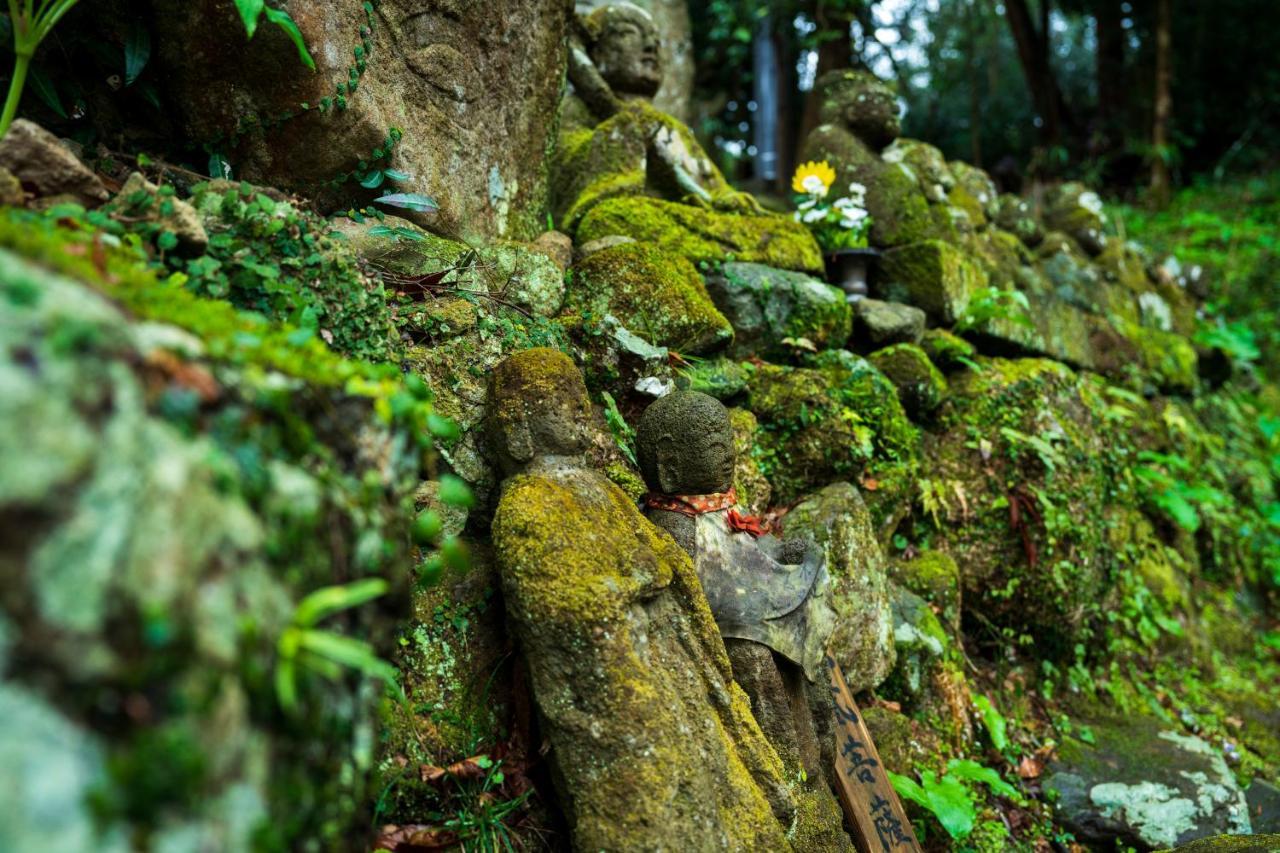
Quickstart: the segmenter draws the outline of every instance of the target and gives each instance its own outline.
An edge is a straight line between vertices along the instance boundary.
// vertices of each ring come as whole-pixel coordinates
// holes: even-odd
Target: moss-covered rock
[[[1244,796],[1219,751],[1201,739],[1187,735],[1144,715],[1108,716],[1086,720],[1094,736],[1092,744],[1070,737],[1063,743],[1044,780],[1045,789],[1057,792],[1054,807],[1059,819],[1082,840],[1110,844],[1115,838],[1150,848],[1167,847],[1220,832],[1250,833],[1250,822]]]
[[[987,284],[985,272],[961,250],[937,239],[894,248],[881,257],[878,289],[888,299],[917,306],[926,312],[932,321],[944,325],[951,325],[964,316],[972,299]]]
[[[578,242],[585,243],[607,236],[620,235],[657,244],[661,248],[697,263],[737,261],[757,263],[776,268],[822,275],[824,268],[820,250],[808,230],[790,218],[772,214],[752,216],[727,213],[644,197],[611,198],[593,208],[582,221],[577,233]]]
[[[1006,192],[999,197],[995,222],[998,227],[1014,235],[1028,247],[1036,247],[1044,238],[1043,229],[1031,204],[1023,198]]]
[[[907,419],[892,383],[864,360],[839,352],[817,359],[811,368],[789,368],[766,364],[752,366],[746,406],[758,417],[762,431],[758,458],[774,489],[774,501],[789,502],[811,489],[838,480],[874,479],[876,488],[868,496],[878,526],[893,503],[904,493],[917,460],[918,435]]]
[[[994,182],[988,173],[976,166],[958,160],[949,162],[948,166],[955,178],[957,187],[964,191],[966,211],[973,219],[975,227],[984,228],[987,222],[995,218],[999,210],[999,194]],[[970,209],[976,204],[977,211]],[[952,203],[956,203],[953,196]]]
[[[1129,322],[1120,322],[1117,330],[1130,341],[1136,349],[1141,369],[1155,387],[1168,392],[1190,394],[1197,387],[1199,361],[1194,346],[1185,338],[1177,334],[1144,327]]]
[[[1085,250],[1094,255],[1100,253],[1106,245],[1105,227],[1106,223],[1102,202],[1098,195],[1080,183],[1070,182],[1058,186],[1046,197],[1043,217],[1046,229],[1064,232],[1077,241]]]
[[[953,634],[958,634],[960,626],[961,604],[961,585],[960,572],[955,560],[946,554],[938,551],[925,551],[908,560],[899,560],[894,562],[891,569],[891,576],[894,581],[936,607],[944,622]]]
[[[827,349],[843,347],[850,334],[850,309],[841,290],[801,273],[773,269],[759,264],[729,263],[709,272],[705,278],[708,291],[716,305],[732,324],[736,336],[730,353],[735,358],[755,356],[778,358],[805,349]]]
[[[893,673],[883,686],[884,695],[902,703],[904,708],[923,721],[946,742],[958,746],[968,741],[972,734],[969,712],[971,701],[959,651],[955,641],[925,599],[891,582],[889,588],[897,662]]]
[[[945,371],[950,371],[964,368],[966,361],[972,360],[977,351],[971,343],[948,331],[940,329],[929,329],[923,336],[919,343],[931,362]]]
[[[801,501],[785,517],[785,536],[810,537],[823,548],[832,584],[830,602],[837,615],[835,627],[828,642],[829,652],[841,666],[851,691],[856,692],[875,687],[887,677],[895,662],[894,638],[887,584],[887,566],[876,537],[871,515],[858,490],[851,484],[842,482],[829,485]]]
[[[735,465],[733,481],[739,504],[753,514],[763,513],[770,504],[772,488],[756,457],[759,426],[755,417],[748,409],[730,408],[729,413],[733,434],[735,457]]]
[[[900,163],[906,166],[915,177],[926,198],[933,204],[945,204],[948,200],[948,194],[956,185],[956,181],[941,151],[933,145],[916,140],[902,138],[897,140],[882,152],[882,159],[887,163]]]
[[[801,160],[828,161],[836,171],[836,189],[845,187],[854,182],[867,187],[867,208],[874,221],[869,236],[872,245],[883,248],[903,245],[934,237],[945,238],[955,235],[949,219],[935,219],[914,175],[904,163],[887,163],[846,128],[833,124],[824,124],[815,129],[807,138],[801,153]]]
[[[371,797],[371,747],[377,731],[378,683],[336,663],[312,665],[289,651],[300,627],[338,642],[364,640],[371,672],[389,643],[396,612],[408,602],[407,504],[418,482],[424,405],[400,383],[398,372],[340,359],[316,339],[185,291],[177,280],[158,280],[124,249],[92,251],[92,232],[58,230],[51,220],[0,218],[1,377],[6,390],[0,408],[0,579],[5,668],[0,694],[6,721],[0,776],[23,784],[4,795],[0,848],[25,849],[37,844],[129,850],[140,837],[159,847],[194,844],[225,848],[359,845],[368,824],[357,816]],[[322,587],[373,577],[392,596],[303,621],[298,602]],[[45,784],[32,788],[32,766]]]
[[[865,298],[853,303],[854,318],[852,343],[860,347],[875,348],[901,343],[919,344],[925,329],[926,315],[922,310],[913,306]]]
[[[924,350],[915,344],[903,343],[884,348],[869,355],[870,362],[894,384],[904,408],[916,420],[927,417],[944,401],[947,391],[947,383],[941,372],[932,364]]]
[[[651,243],[629,243],[594,253],[571,268],[571,282],[565,302],[565,311],[573,313],[586,312],[599,319],[611,314],[628,329],[653,344],[692,354],[704,353],[724,347],[733,340],[733,328],[712,302],[696,269],[687,259]]]
[[[1173,849],[1162,850],[1158,853],[1277,853],[1280,849],[1280,835],[1270,834],[1268,835],[1220,835],[1199,839]]]
[[[1111,582],[1105,520],[1097,510],[1111,502],[1114,472],[1107,451],[1113,446],[1097,389],[1060,364],[1045,360],[979,359],[979,367],[950,377],[950,404],[943,410],[937,430],[926,438],[923,475],[929,485],[926,512],[935,516],[938,528],[932,542],[961,565],[966,608],[978,608],[993,622],[1033,633],[1038,639],[1038,652],[1047,657],[1069,651],[1074,643],[1087,636]]]

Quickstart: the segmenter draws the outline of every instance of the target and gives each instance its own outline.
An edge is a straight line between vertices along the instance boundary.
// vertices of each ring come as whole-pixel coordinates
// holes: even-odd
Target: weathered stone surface
[[[890,250],[883,255],[880,262],[880,281],[876,286],[880,293],[892,301],[903,302],[920,307],[936,324],[951,325],[964,315],[972,298],[986,285],[986,275],[962,251],[944,242],[932,240]]]
[[[923,310],[910,305],[865,298],[853,303],[853,334],[852,343],[876,348],[898,343],[920,343],[925,330],[926,316]]]
[[[533,349],[505,361],[494,375],[495,436],[514,475],[506,484],[492,525],[507,609],[524,654],[577,849],[695,848],[790,849],[764,790],[787,802],[781,760],[763,737],[740,687],[733,681],[729,661],[688,555],[669,537],[647,522],[622,490],[572,457],[585,447],[573,422],[589,406],[583,382],[567,356]]]
[[[389,184],[370,194],[349,178],[335,189],[328,184],[373,158],[395,127],[403,135],[377,164],[407,173],[411,178],[394,190],[425,193],[438,201],[441,210],[428,221],[443,232],[459,236],[530,239],[545,229],[548,191],[544,155],[553,142],[570,7],[566,0],[506,0],[482,4],[447,1],[426,5],[410,0],[383,0],[364,9],[360,3],[291,3],[288,8],[318,65],[315,74],[304,68],[284,33],[267,24],[246,44],[244,28],[232,4],[154,0],[158,53],[155,60],[193,140],[215,144],[228,155],[237,177],[320,195],[339,210],[385,191]],[[352,76],[358,79],[356,91],[347,91]],[[275,117],[297,114],[279,123]]]
[[[189,202],[172,196],[162,198],[160,187],[150,182],[140,172],[133,172],[108,207],[122,213],[131,212],[129,208],[140,206],[147,208],[146,215],[153,216],[157,226],[175,235],[181,250],[192,254],[201,254],[208,246],[208,237],[201,218],[196,210]]]
[[[652,344],[694,354],[711,352],[724,347],[733,340],[733,328],[712,302],[696,269],[687,259],[651,243],[636,242],[620,245],[593,254],[574,265],[564,307],[567,313],[588,311],[597,319],[611,314],[626,328]]]
[[[921,348],[915,344],[903,343],[884,348],[869,355],[869,361],[895,385],[900,399],[906,412],[917,420],[927,417],[944,401],[947,391],[947,381]]]
[[[1170,850],[1160,851],[1160,853],[1280,853],[1280,835],[1270,834],[1266,835],[1221,835],[1197,840]]]
[[[1056,187],[1046,199],[1043,214],[1046,229],[1060,231],[1072,236],[1088,253],[1098,255],[1106,245],[1105,220],[1102,201],[1098,195],[1081,184],[1070,182]]]
[[[87,207],[95,207],[108,199],[108,192],[100,180],[70,151],[54,135],[38,125],[25,119],[16,119],[0,143],[0,166],[11,173],[38,198],[66,196]]]
[[[736,261],[759,263],[775,268],[821,275],[824,269],[820,250],[807,229],[790,218],[777,215],[737,215],[644,197],[612,198],[595,206],[583,220],[577,232],[577,240],[583,244],[613,234],[655,243],[665,250],[679,254],[696,263]]]
[[[279,642],[304,594],[374,571],[393,580],[405,578],[404,532],[392,515],[418,478],[418,456],[373,415],[371,403],[283,369],[325,372],[351,369],[316,342],[289,351],[278,328],[244,314],[238,321],[225,303],[199,302],[176,285],[156,281],[105,256],[124,280],[88,286],[2,252],[0,256],[0,354],[0,619],[4,732],[0,740],[0,848],[131,849],[142,832],[159,848],[249,849],[269,834],[284,848],[305,842],[338,848],[357,843],[354,812],[364,797],[378,689],[349,673],[331,683],[299,664],[293,675],[296,720],[287,724],[269,676],[286,685]],[[142,313],[136,287],[173,309],[191,329],[138,320],[95,291],[98,286]],[[252,366],[261,385],[222,361],[241,351],[231,335],[273,337],[271,354]],[[382,644],[390,622],[367,605],[344,614],[354,634]],[[187,398],[227,428],[227,436],[203,432],[174,408]],[[319,410],[332,419],[295,450],[297,420]],[[354,541],[352,511],[379,543],[375,550]],[[67,244],[43,247],[71,259],[88,254]],[[195,328],[226,331],[216,342],[196,336]],[[342,634],[332,620],[316,628]],[[236,461],[254,458],[252,473]]]
[[[948,194],[956,185],[956,179],[948,166],[944,156],[940,150],[934,146],[921,141],[903,138],[897,140],[882,152],[882,159],[887,163],[901,163],[911,171],[925,196],[931,203],[944,204],[948,203]]]
[[[1044,778],[1045,789],[1058,792],[1054,807],[1059,819],[1082,840],[1099,843],[1125,842],[1147,848],[1163,848],[1226,832],[1248,835],[1251,831],[1245,798],[1220,753],[1204,741],[1171,729],[1152,717],[1134,716],[1087,720],[1096,740],[1092,745],[1068,737]]]
[[[21,182],[9,169],[0,167],[0,205],[11,206],[22,206],[25,201],[25,194]]]
[[[984,170],[962,161],[951,161],[948,165],[956,180],[956,187],[963,190],[966,198],[966,207],[976,203],[976,209],[967,209],[975,227],[981,228],[985,226],[988,220],[994,219],[999,209],[999,195],[994,182]]]
[[[885,162],[849,128],[842,124],[822,124],[808,135],[801,152],[801,160],[828,161],[836,172],[836,189],[841,190],[855,182],[866,187],[866,207],[873,219],[869,239],[871,245],[880,248],[898,246],[936,237],[954,236],[955,230],[949,215],[935,219],[913,172],[904,162]]]
[[[704,278],[712,300],[734,327],[735,337],[730,353],[735,357],[784,357],[800,349],[828,349],[842,347],[850,335],[850,309],[842,291],[802,273],[779,270],[758,264],[728,263],[709,272]]]
[[[573,242],[570,236],[559,231],[551,230],[541,234],[532,243],[533,248],[547,255],[562,271],[567,269],[573,261]]]
[[[899,106],[896,93],[891,85],[868,72],[844,69],[827,72],[815,84],[820,99],[819,120],[822,124],[841,125],[851,130],[857,137],[877,151],[894,141],[900,133]]]
[[[1272,833],[1280,831],[1280,786],[1256,777],[1245,792],[1253,831],[1260,833]]]
[[[959,369],[965,366],[965,361],[972,359],[977,351],[971,343],[948,331],[939,329],[930,329],[924,333],[920,343],[925,352],[933,363],[947,372]]]
[[[840,665],[850,688],[854,692],[875,687],[889,674],[895,662],[893,628],[887,588],[886,563],[875,536],[871,516],[858,490],[849,483],[833,483],[801,501],[785,518],[785,534],[789,537],[801,535],[812,537],[824,550],[832,583],[831,601],[838,615],[835,630],[829,640],[830,653]]]

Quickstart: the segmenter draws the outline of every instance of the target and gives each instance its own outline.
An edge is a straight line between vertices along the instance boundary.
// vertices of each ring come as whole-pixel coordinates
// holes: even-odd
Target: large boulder
[[[1159,851],[1162,853],[1280,853],[1280,834],[1268,834],[1264,835],[1221,835],[1197,840],[1170,850]]]
[[[1092,255],[1097,255],[1105,248],[1107,241],[1105,232],[1106,220],[1101,198],[1082,184],[1073,181],[1054,188],[1046,199],[1043,214],[1046,229],[1064,232],[1069,235]]]
[[[935,367],[921,348],[915,344],[903,343],[884,348],[869,355],[869,361],[895,385],[904,408],[915,420],[922,420],[932,414],[944,400],[947,392],[947,383],[941,372]]]
[[[899,163],[904,165],[911,171],[923,193],[931,203],[944,204],[948,202],[948,194],[956,185],[956,178],[947,164],[945,157],[939,149],[927,143],[910,139],[898,139],[882,152],[882,159],[887,163]]]
[[[714,269],[705,276],[708,291],[716,305],[736,330],[731,354],[735,357],[783,357],[800,349],[830,349],[842,347],[850,336],[850,309],[841,290],[804,274],[775,269],[761,265],[735,262]]]
[[[577,240],[583,244],[612,235],[620,235],[654,243],[695,263],[736,261],[758,263],[776,268],[822,275],[824,268],[820,250],[808,230],[790,218],[774,214],[746,215],[719,212],[689,205],[640,196],[609,198],[593,207],[578,227]]]
[[[1249,834],[1251,830],[1246,800],[1220,752],[1201,739],[1180,732],[1150,716],[1132,715],[1125,717],[1108,716],[1086,721],[1093,734],[1093,743],[1067,737],[1043,780],[1045,790],[1055,792],[1054,807],[1060,821],[1084,841],[1106,845],[1118,840],[1145,849],[1170,847],[1221,833]]]
[[[961,566],[966,608],[978,608],[992,622],[1035,634],[1043,657],[1069,653],[1097,617],[1111,582],[1108,567],[1113,552],[1105,537],[1109,522],[1097,509],[1111,504],[1112,480],[1104,452],[1111,442],[1105,414],[1107,403],[1096,384],[1049,360],[979,359],[978,365],[949,377],[950,399],[925,442],[923,475],[929,484],[925,514],[933,517],[933,546],[947,553]]]
[[[926,315],[921,309],[908,305],[866,298],[853,303],[853,332],[852,345],[874,348],[900,343],[920,344],[925,329]]]
[[[287,7],[318,66],[314,73],[304,67],[283,31],[264,23],[250,41],[233,4],[154,0],[158,67],[191,137],[225,152],[238,177],[319,195],[339,208],[390,190],[425,193],[441,205],[432,225],[456,235],[531,239],[545,229],[548,191],[544,155],[552,144],[566,55],[565,40],[571,7],[562,0],[502,0],[487,5],[449,1],[425,5],[409,0],[383,0],[379,3],[289,3]],[[411,176],[402,184],[365,192],[358,181],[369,172],[391,168]]]

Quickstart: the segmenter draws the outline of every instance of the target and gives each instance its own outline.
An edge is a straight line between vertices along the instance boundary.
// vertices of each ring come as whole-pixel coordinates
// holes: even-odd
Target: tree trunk
[[[833,4],[831,0],[817,0],[814,11],[814,18],[820,32],[826,30],[837,32],[839,36],[819,44],[817,50],[817,62],[815,80],[827,71],[851,67],[853,63],[851,25],[855,17],[855,10],[842,3]],[[818,123],[819,101],[816,85],[806,98],[798,138],[801,142]]]
[[[1099,148],[1103,152],[1117,149],[1123,138],[1123,127],[1126,99],[1125,95],[1124,74],[1125,55],[1121,5],[1113,0],[1095,0],[1094,18],[1097,40],[1096,69],[1097,99],[1097,129],[1101,138]]]
[[[1041,120],[1041,138],[1045,145],[1061,145],[1070,120],[1061,91],[1054,76],[1050,62],[1050,36],[1047,23],[1049,10],[1047,0],[1043,0],[1040,9],[1044,32],[1039,32],[1025,0],[1007,0],[1004,4],[1006,17],[1018,51],[1019,58],[1035,108]]]
[[[1151,203],[1159,208],[1168,204],[1171,192],[1171,176],[1169,167],[1170,145],[1169,135],[1173,105],[1172,96],[1172,0],[1157,0],[1157,13],[1155,47],[1156,66],[1155,79],[1154,116],[1152,135],[1152,156]]]
[[[979,23],[976,5],[977,0],[968,0],[966,12],[967,41],[967,67],[969,91],[970,158],[972,165],[982,168],[981,131],[982,127],[981,102],[979,89],[981,77],[979,70],[978,45],[978,33]]]

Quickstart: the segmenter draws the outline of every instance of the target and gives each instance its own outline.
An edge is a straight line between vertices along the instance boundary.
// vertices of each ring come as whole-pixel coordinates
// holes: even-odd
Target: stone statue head
[[[820,122],[845,126],[872,148],[879,150],[891,143],[900,135],[899,104],[893,87],[868,72],[847,69],[827,72],[817,82],[820,99]]]
[[[677,390],[652,403],[642,415],[637,432],[637,450],[641,473],[651,491],[667,494],[705,494],[727,491],[733,484],[735,457],[734,437],[728,411],[719,401],[703,393],[687,390]]]
[[[582,375],[571,359],[560,351],[548,348],[536,348],[515,353],[497,366],[492,377],[488,422],[492,445],[504,472],[509,475],[518,471],[539,456],[571,456],[581,454],[589,448],[592,411]]]
[[[651,16],[642,9],[629,3],[619,3],[598,8],[585,17],[584,26],[590,41],[588,52],[599,73],[617,96],[630,95],[652,98],[661,86],[663,70],[659,54],[661,43],[657,28]]]

